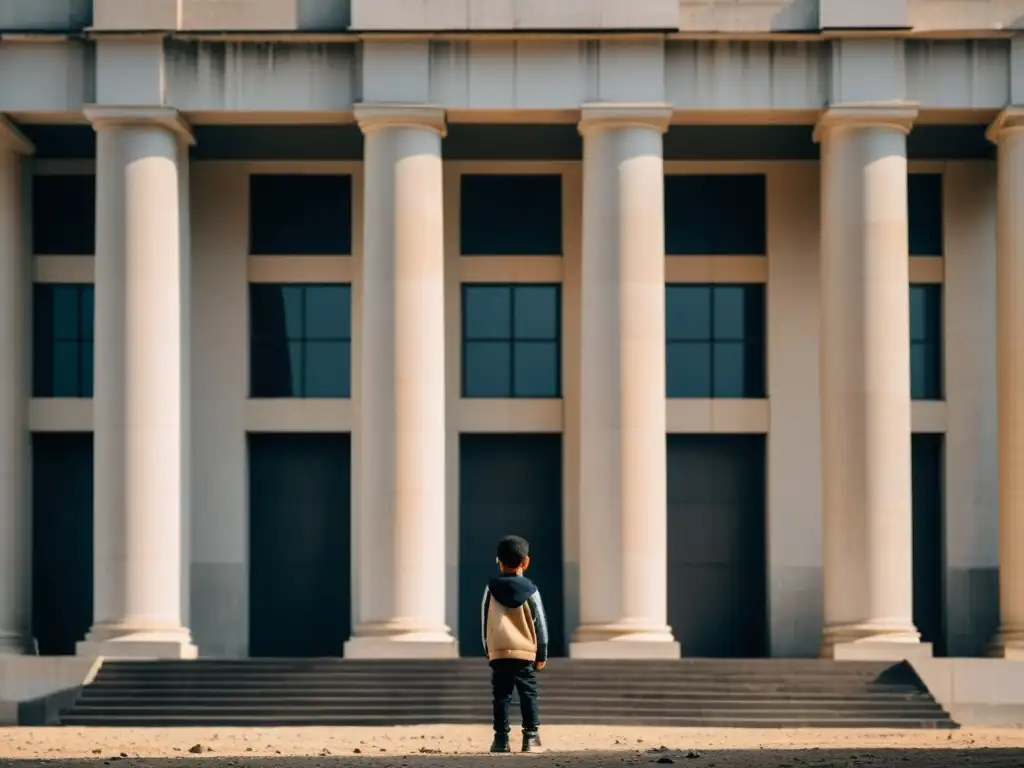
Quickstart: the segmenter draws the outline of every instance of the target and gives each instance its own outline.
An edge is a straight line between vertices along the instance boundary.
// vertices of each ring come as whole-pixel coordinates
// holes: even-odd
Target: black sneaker
[[[496,733],[490,749],[490,753],[510,753],[511,751],[509,737],[507,733],[502,734]]]
[[[523,731],[522,752],[534,752],[542,747],[538,732],[534,731]]]

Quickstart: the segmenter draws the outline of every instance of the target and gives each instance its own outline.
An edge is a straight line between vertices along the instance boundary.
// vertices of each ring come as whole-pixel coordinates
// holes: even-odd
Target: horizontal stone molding
[[[663,133],[667,130],[672,118],[673,112],[671,105],[664,103],[597,103],[583,104],[580,117],[579,130],[581,134],[598,130],[634,128],[653,129]]]
[[[126,107],[93,105],[85,108],[83,114],[96,130],[111,128],[138,127],[158,127],[172,132],[178,135],[190,145],[195,144],[195,138],[190,126],[178,110],[167,107]]]
[[[862,128],[871,127],[887,128],[909,134],[919,114],[918,104],[906,102],[888,103],[847,104],[831,106],[820,115],[815,127],[813,138],[819,143],[827,132],[838,129]]]
[[[437,131],[443,138],[447,132],[445,111],[442,107],[431,105],[407,104],[365,103],[355,105],[355,119],[364,133],[387,128],[421,128]]]

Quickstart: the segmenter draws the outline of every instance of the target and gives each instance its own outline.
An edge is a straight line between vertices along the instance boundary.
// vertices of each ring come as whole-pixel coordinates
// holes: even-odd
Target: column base
[[[839,660],[888,661],[917,660],[933,657],[932,643],[921,643],[920,634],[912,624],[855,624],[828,627],[824,629],[820,657]]]
[[[569,647],[569,658],[587,659],[626,660],[659,659],[679,659],[681,655],[680,643],[676,642],[669,627],[642,627],[626,625],[586,625],[578,628]]]
[[[33,645],[29,638],[14,632],[7,632],[0,630],[0,654],[7,655],[24,655],[30,653],[33,649]]]
[[[184,628],[167,630],[134,629],[101,625],[92,628],[84,640],[76,644],[76,655],[84,657],[103,657],[109,659],[184,659],[189,660],[198,658],[198,648],[192,643],[189,630]]]
[[[1010,660],[1024,661],[1024,630],[1000,630],[993,639],[986,651],[986,655],[993,658],[1000,658]]]
[[[458,644],[447,627],[428,631],[419,631],[386,624],[366,625],[358,627],[351,638],[345,643],[343,653],[344,658],[353,660],[450,659],[459,657]]]

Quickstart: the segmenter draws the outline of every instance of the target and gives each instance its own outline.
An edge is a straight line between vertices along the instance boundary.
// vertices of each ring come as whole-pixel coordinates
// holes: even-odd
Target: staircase
[[[482,724],[490,722],[489,668],[483,660],[408,661],[280,660],[108,661],[59,721],[66,726],[212,726]],[[539,675],[541,713],[544,724],[638,725],[693,727],[773,727],[958,728],[907,664],[790,660],[589,661],[554,659]],[[517,703],[513,702],[512,721],[518,722]]]

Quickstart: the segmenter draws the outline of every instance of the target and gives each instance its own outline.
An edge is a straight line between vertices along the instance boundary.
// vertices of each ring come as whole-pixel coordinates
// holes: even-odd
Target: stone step
[[[442,723],[486,723],[490,717],[489,669],[483,660],[462,659],[433,662],[350,662],[335,660],[279,660],[167,662],[107,662],[60,721],[66,724],[141,725],[330,725]],[[821,723],[831,727],[956,727],[907,664],[747,661],[607,662],[558,659],[538,676],[545,722],[608,724],[679,724],[699,726],[746,723],[751,727]]]

